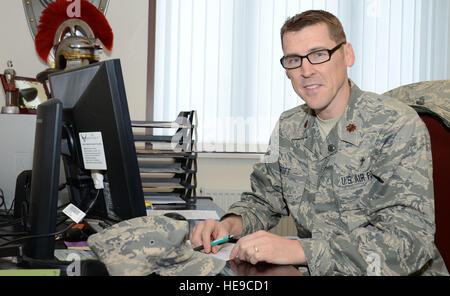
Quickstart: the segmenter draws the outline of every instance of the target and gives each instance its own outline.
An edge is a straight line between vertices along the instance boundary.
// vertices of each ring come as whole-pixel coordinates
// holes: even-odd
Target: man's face
[[[324,120],[336,117],[343,113],[347,105],[350,94],[350,89],[348,82],[347,67],[353,66],[354,60],[354,53],[351,44],[347,43],[331,55],[331,60],[322,64],[312,65],[305,57],[300,68],[286,70],[286,73],[292,84],[295,91],[306,103],[311,108]],[[285,56],[292,55],[298,55],[305,56],[311,52],[323,49],[332,49],[338,44],[330,38],[326,24],[321,23],[306,27],[299,31],[285,33],[283,37],[283,50]]]

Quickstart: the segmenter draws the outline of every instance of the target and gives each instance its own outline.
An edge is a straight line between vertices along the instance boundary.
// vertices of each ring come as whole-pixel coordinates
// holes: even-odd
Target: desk
[[[231,260],[226,262],[227,263],[223,271],[218,275],[231,276],[304,276],[295,266],[289,265],[277,265],[265,263],[259,263],[255,265],[245,262],[240,262]]]
[[[225,276],[297,276],[301,275],[297,268],[289,265],[283,266],[261,263],[254,265],[244,262],[228,261],[226,266],[222,272],[218,275]],[[170,210],[174,212],[178,210],[216,210],[220,218],[224,214],[223,210],[219,207],[209,198],[202,198],[197,198],[197,203],[194,205],[183,206],[175,205],[156,206],[155,209],[162,210]],[[90,276],[95,275],[99,276],[108,275],[105,266],[99,261],[93,260],[81,261],[81,275],[85,275]],[[18,269],[17,264],[9,259],[4,259],[0,258],[0,269]],[[189,220],[190,230],[200,220]],[[63,248],[65,247],[62,241],[56,241],[56,248]],[[65,271],[61,273],[65,276]]]
[[[214,203],[211,198],[205,197],[197,197],[196,204],[176,205],[159,205],[155,206],[155,209],[162,210],[169,210],[174,213],[178,210],[199,210],[206,211],[204,210],[215,211],[219,217],[224,214],[223,210]],[[95,262],[87,262],[81,261],[81,275],[107,275],[106,269],[99,261]],[[17,261],[13,258],[0,258],[0,269],[19,269],[24,267],[18,266]],[[71,261],[66,264],[60,264],[49,262],[50,264],[48,268],[61,267],[61,274],[65,276],[65,266],[70,265]],[[6,228],[2,228],[3,231],[16,232],[24,232],[22,226],[13,226]],[[55,249],[62,249],[66,248],[62,240],[57,240],[55,243]],[[200,220],[188,220],[190,231]],[[67,225],[61,225],[58,230],[64,229]],[[7,242],[0,237],[0,243]],[[46,267],[38,267],[42,269]],[[23,241],[18,243],[23,243]]]
[[[302,276],[302,274],[296,267],[289,265],[283,266],[261,263],[255,265],[245,262],[228,261],[223,271],[218,276]],[[108,275],[106,268],[100,261],[88,260],[90,261],[82,261],[81,266],[81,275],[88,276],[104,276]],[[4,258],[0,258],[0,270],[14,270],[19,269],[15,262],[10,259]]]

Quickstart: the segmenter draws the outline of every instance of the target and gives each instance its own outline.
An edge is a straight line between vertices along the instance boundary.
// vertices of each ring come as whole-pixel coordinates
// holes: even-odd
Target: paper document
[[[206,255],[214,257],[221,260],[228,261],[230,257],[231,252],[235,244],[236,243],[225,243],[227,244],[223,244],[222,248],[215,254],[211,252],[212,253],[206,254]],[[187,242],[190,244],[190,241]]]
[[[187,202],[178,195],[174,194],[172,195],[145,195],[145,199],[149,201],[153,204],[187,204],[185,203]],[[144,187],[144,192],[146,192],[146,190]]]
[[[220,218],[216,212],[217,211],[199,210],[147,210],[147,216],[160,216],[170,212],[175,212],[182,215],[183,216],[187,219],[190,220],[201,220],[212,219],[219,220]]]
[[[235,244],[233,243],[232,243],[223,244],[225,245],[215,254],[211,253],[208,255],[225,261],[228,261],[230,257],[231,252]]]
[[[151,199],[149,200],[152,204],[157,205],[162,205],[179,204],[186,204],[186,201],[172,201],[164,199]]]

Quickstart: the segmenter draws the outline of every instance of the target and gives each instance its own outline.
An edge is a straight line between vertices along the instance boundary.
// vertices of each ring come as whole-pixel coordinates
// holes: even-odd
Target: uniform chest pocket
[[[363,155],[357,155],[346,158],[342,158],[335,162],[333,169],[333,190],[337,201],[342,211],[359,209],[363,208],[362,200],[367,194],[373,182],[374,178],[371,168],[370,158]]]
[[[285,197],[290,206],[295,205],[299,205],[304,192],[306,180],[305,175],[302,171],[297,168],[280,167],[282,179],[282,189]]]
[[[334,189],[334,194],[338,204],[341,211],[345,211],[359,209],[363,208],[363,204],[361,202],[366,194],[367,190],[367,185],[359,184],[360,185],[355,185],[343,187],[335,186]]]

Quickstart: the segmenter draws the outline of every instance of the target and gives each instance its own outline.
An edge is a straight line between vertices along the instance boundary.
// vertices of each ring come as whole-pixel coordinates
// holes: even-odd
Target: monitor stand
[[[24,255],[23,249],[23,245],[13,245],[9,246],[0,247],[0,258],[16,258],[15,262],[16,266],[20,268],[31,269],[60,269],[60,275],[64,276],[67,275],[67,271],[69,266],[72,262],[59,261],[55,258],[50,260],[44,260],[31,258]]]

